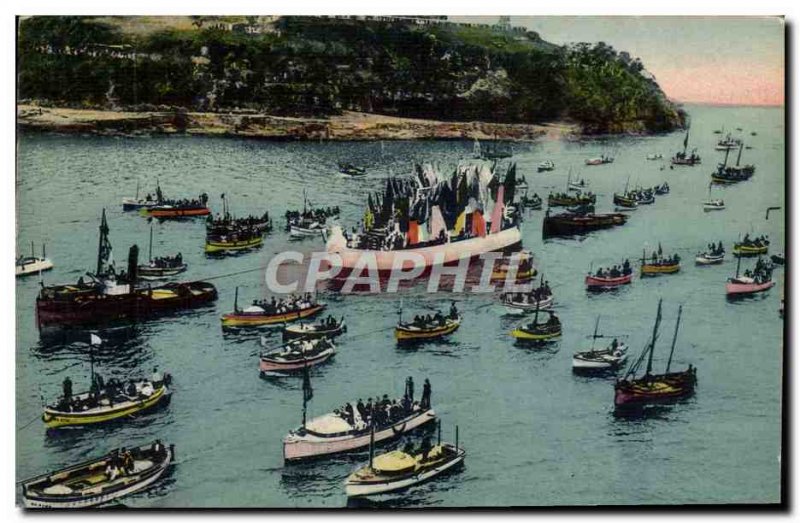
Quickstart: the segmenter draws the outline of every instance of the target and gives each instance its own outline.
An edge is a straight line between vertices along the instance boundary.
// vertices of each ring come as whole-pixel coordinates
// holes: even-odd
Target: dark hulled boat
[[[128,271],[116,274],[111,257],[112,248],[108,238],[109,231],[104,209],[101,222],[97,266],[95,273],[87,273],[88,282],[80,278],[77,283],[43,287],[36,299],[37,326],[41,327],[52,325],[99,324],[116,320],[141,319],[157,313],[201,306],[217,299],[217,290],[212,284],[205,282],[192,282],[172,283],[155,287],[137,287],[137,270],[138,246],[132,246],[129,253]]]
[[[687,128],[687,132],[684,141],[684,146],[682,151],[677,152],[671,160],[672,165],[693,166],[701,163],[701,157],[697,154],[696,149],[692,150],[691,153],[687,154],[689,132]]]
[[[553,215],[548,210],[543,221],[543,237],[581,235],[594,231],[624,225],[629,217],[624,214],[618,213],[612,213],[596,214],[590,213],[586,214],[564,213]]]
[[[671,349],[665,372],[661,374],[652,374],[654,346],[658,336],[658,330],[661,320],[661,300],[659,300],[657,315],[651,339],[645,349],[623,378],[615,383],[615,407],[620,408],[638,405],[668,402],[689,396],[694,393],[696,382],[696,369],[690,364],[686,371],[676,372],[670,372],[680,322],[682,307],[679,307],[678,315]],[[635,375],[646,357],[647,363],[645,372],[642,377],[636,379]]]

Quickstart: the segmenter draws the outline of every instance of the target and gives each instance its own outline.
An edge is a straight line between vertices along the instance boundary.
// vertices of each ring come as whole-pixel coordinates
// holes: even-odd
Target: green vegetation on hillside
[[[602,43],[560,47],[542,41],[536,33],[454,25],[430,25],[308,17],[282,17],[275,22],[273,30],[254,34],[229,30],[195,20],[191,29],[161,29],[151,32],[125,32],[113,20],[72,17],[35,17],[21,20],[19,34],[19,97],[64,105],[137,109],[167,106],[206,111],[238,109],[289,115],[322,115],[351,110],[436,119],[530,122],[567,118],[581,122],[589,131],[668,130],[682,124],[682,117],[652,80],[643,75],[642,63]]]

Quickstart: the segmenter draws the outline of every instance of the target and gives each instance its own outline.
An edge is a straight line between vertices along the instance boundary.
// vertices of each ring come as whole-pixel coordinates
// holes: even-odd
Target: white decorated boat
[[[601,350],[591,350],[574,354],[572,360],[572,365],[574,370],[611,370],[619,368],[627,361],[627,352],[628,346],[621,344],[614,348],[609,348]]]
[[[16,277],[40,273],[52,269],[53,265],[52,261],[47,258],[45,252],[45,246],[42,244],[42,256],[40,257],[35,255],[34,251],[33,242],[31,242],[31,256],[21,256],[16,259],[15,266],[15,273]]]
[[[554,300],[554,296],[551,294],[545,297],[540,300],[532,299],[530,301],[523,299],[522,301],[514,300],[515,293],[504,293],[501,298],[501,302],[507,314],[521,315],[531,313],[537,310],[544,310],[549,309],[552,307]]]
[[[334,226],[328,239],[327,246],[327,252],[331,254],[338,254],[341,260],[334,260],[333,265],[342,269],[352,269],[367,256],[374,256],[377,262],[377,270],[382,271],[389,271],[393,268],[396,257],[402,256],[406,253],[412,253],[422,256],[422,268],[442,264],[448,264],[457,262],[464,256],[475,257],[488,252],[500,251],[521,243],[521,234],[518,226],[514,226],[492,234],[439,244],[427,247],[396,250],[374,250],[356,249],[348,247],[343,230],[340,226]],[[408,258],[400,258],[406,261],[403,266],[406,271],[412,261]]]
[[[706,252],[700,253],[696,256],[695,261],[697,265],[708,265],[719,264],[723,263],[724,259],[724,251],[718,254]]]

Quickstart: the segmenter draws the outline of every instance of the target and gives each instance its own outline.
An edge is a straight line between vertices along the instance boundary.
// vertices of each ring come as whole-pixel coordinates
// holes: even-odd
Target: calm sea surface
[[[781,417],[782,320],[777,316],[784,274],[777,268],[778,286],[758,298],[729,303],[724,296],[724,280],[736,270],[731,256],[721,266],[695,267],[692,256],[709,242],[722,240],[728,251],[743,233],[770,235],[772,252],[784,252],[784,210],[765,215],[768,206],[784,206],[784,111],[776,108],[719,108],[691,106],[691,141],[704,159],[701,167],[669,169],[667,158],[682,146],[683,135],[579,141],[548,141],[516,146],[514,159],[532,189],[542,195],[566,188],[567,173],[587,179],[598,196],[598,211],[610,210],[612,193],[629,184],[651,186],[669,181],[671,193],[634,212],[626,226],[574,240],[541,241],[542,210],[529,213],[522,225],[523,242],[554,289],[564,337],[543,350],[515,346],[509,332],[518,320],[504,315],[495,295],[427,295],[415,289],[403,294],[406,315],[446,308],[455,298],[466,321],[447,342],[402,350],[393,343],[399,297],[323,294],[331,313],[346,318],[350,331],[339,339],[337,357],[311,373],[315,393],[309,415],[323,414],[347,401],[385,394],[401,396],[406,376],[432,380],[434,408],[441,417],[445,439],[452,440],[456,423],[468,453],[465,469],[388,501],[388,506],[426,507],[672,503],[778,502]],[[102,454],[112,448],[160,439],[176,445],[177,465],[169,478],[150,491],[123,500],[131,507],[345,507],[344,477],[367,459],[365,454],[296,466],[283,466],[281,437],[301,422],[301,379],[259,379],[258,371],[259,335],[223,335],[218,317],[231,309],[236,285],[244,302],[266,294],[261,272],[214,279],[220,299],[210,307],[146,322],[126,338],[111,341],[94,356],[103,377],[149,374],[155,365],[174,374],[174,396],[168,408],[116,426],[48,435],[40,419],[42,399],[57,398],[66,375],[81,389],[90,382],[87,344],[41,340],[33,317],[39,277],[17,281],[16,405],[18,480]],[[18,253],[44,242],[56,268],[43,277],[48,284],[71,282],[95,266],[99,217],[105,206],[117,263],[123,263],[130,245],[137,242],[145,258],[150,225],[141,215],[121,212],[120,198],[134,195],[138,179],[145,193],[159,180],[167,196],[182,197],[208,192],[214,210],[221,210],[220,194],[225,192],[235,214],[272,212],[276,226],[260,251],[222,259],[205,258],[203,220],[154,223],[154,255],[181,253],[190,266],[187,279],[200,279],[262,266],[273,254],[292,247],[309,252],[323,248],[320,239],[291,244],[281,226],[284,210],[301,208],[304,188],[313,205],[340,205],[347,227],[361,219],[368,192],[381,188],[388,174],[409,174],[413,160],[452,163],[471,156],[471,142],[273,143],[264,141],[194,137],[114,138],[22,135],[19,143],[17,195]],[[659,297],[665,299],[662,335],[656,350],[657,370],[664,366],[679,303],[685,308],[675,357],[679,368],[691,362],[698,368],[699,385],[694,398],[632,419],[614,417],[613,379],[576,377],[571,372],[571,354],[586,349],[598,314],[605,334],[627,334],[633,357],[642,349],[651,330]],[[661,243],[666,253],[678,252],[684,261],[680,274],[635,282],[619,292],[588,296],[582,281],[587,269],[638,257]],[[713,165],[725,154],[712,150],[720,128],[742,127],[747,146],[743,160],[758,167],[751,181],[713,191],[728,204],[725,212],[702,212]],[[336,175],[336,161],[349,161],[369,167],[365,179],[347,179]],[[583,160],[603,153],[616,155],[612,165],[586,167]],[[555,161],[556,171],[537,174],[534,167],[545,158]],[[664,161],[646,161],[650,153],[663,153]]]

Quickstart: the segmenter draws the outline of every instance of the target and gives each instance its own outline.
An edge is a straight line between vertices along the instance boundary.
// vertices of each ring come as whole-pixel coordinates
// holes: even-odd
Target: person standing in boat
[[[72,399],[72,383],[71,379],[67,375],[63,382],[63,390],[64,402],[67,406],[71,405]]]
[[[164,380],[164,376],[159,372],[157,367],[154,367],[153,372],[151,376],[151,382],[154,388],[157,388],[161,386]]]
[[[449,315],[451,319],[456,319],[458,316],[458,310],[456,306],[455,301],[452,301],[451,304]],[[413,393],[411,396],[413,401]],[[408,380],[411,380],[410,376]],[[412,387],[412,393],[413,391],[413,386]],[[413,385],[413,381],[412,384]]]
[[[414,398],[414,384],[413,379],[410,375],[406,380],[406,395],[408,398],[410,403],[413,404]]]
[[[432,389],[428,378],[426,378],[423,385],[422,394],[420,405],[422,409],[429,409],[431,405],[431,395]]]

